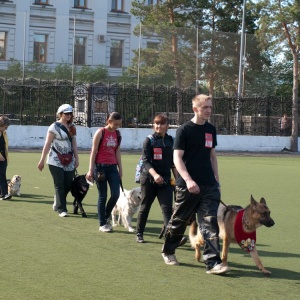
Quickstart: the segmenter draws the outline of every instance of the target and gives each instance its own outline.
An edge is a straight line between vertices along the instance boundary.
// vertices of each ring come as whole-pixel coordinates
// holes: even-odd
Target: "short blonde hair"
[[[212,100],[212,97],[208,95],[203,94],[199,94],[195,96],[192,100],[193,107],[197,107],[202,101],[211,100]]]

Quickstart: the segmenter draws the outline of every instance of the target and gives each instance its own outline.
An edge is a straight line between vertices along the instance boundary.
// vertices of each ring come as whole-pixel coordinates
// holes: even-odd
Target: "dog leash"
[[[120,186],[123,193],[126,198],[126,195],[124,191],[122,180],[120,178]]]

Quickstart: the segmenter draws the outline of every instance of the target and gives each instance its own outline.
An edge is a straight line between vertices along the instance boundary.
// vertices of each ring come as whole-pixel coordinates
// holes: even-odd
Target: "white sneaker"
[[[99,227],[99,231],[104,232],[112,232],[112,230],[111,226],[110,226],[106,224],[104,225]]]
[[[110,224],[110,220],[108,218],[106,221],[107,228],[108,226],[111,230],[112,231],[113,230],[113,226]]]
[[[53,207],[53,211],[57,211],[56,200],[56,195],[54,195],[54,200]]]
[[[214,274],[219,275],[224,274],[230,272],[230,268],[228,266],[224,265],[221,263],[222,264],[217,264],[212,268],[208,270],[206,270],[206,274]]]
[[[179,263],[176,258],[175,254],[168,254],[162,253],[162,256],[164,260],[167,265],[179,265]]]
[[[8,200],[12,198],[13,197],[9,194],[7,194],[0,199],[1,200]]]
[[[67,217],[67,212],[61,212],[59,215],[59,217]]]

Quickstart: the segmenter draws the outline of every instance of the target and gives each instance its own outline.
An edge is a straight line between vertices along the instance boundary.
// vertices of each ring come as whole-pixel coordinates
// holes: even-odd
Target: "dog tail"
[[[201,251],[200,246],[203,245],[203,238],[198,228],[198,225],[195,219],[191,224],[189,230],[189,238],[191,245],[195,250],[195,257],[198,262],[200,262],[201,256]]]

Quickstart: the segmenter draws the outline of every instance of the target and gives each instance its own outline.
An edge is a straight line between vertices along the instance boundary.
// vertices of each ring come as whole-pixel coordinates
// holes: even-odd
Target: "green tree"
[[[22,67],[20,62],[14,59],[10,59],[7,70],[5,71],[3,71],[3,75],[7,77],[8,78],[21,78],[22,76]]]
[[[106,67],[101,65],[99,65],[95,67],[87,66],[85,65],[77,72],[75,77],[76,79],[76,81],[91,83],[99,81],[106,81],[108,78],[108,71]]]
[[[25,67],[25,77],[31,77],[39,79],[52,79],[53,77],[53,73],[49,67],[46,64],[37,62],[38,61],[30,61]]]
[[[70,64],[63,62],[62,62],[55,67],[54,74],[55,79],[62,80],[72,80],[72,67]],[[76,67],[74,71],[76,72]]]
[[[259,22],[260,29],[259,31],[259,35],[262,45],[267,48],[269,47],[273,50],[275,54],[282,53],[282,49],[288,48],[289,49],[293,59],[293,84],[292,127],[291,150],[294,151],[298,151],[298,95],[299,73],[299,62],[300,40],[300,5],[299,0],[265,0],[256,4],[261,13],[261,18]],[[270,43],[266,44],[266,40],[271,41]]]
[[[159,82],[164,84],[174,82],[177,88],[188,87],[197,80],[207,83],[211,95],[216,91],[225,91],[235,93],[237,89],[237,82],[239,62],[240,37],[238,33],[241,26],[243,0],[226,1],[214,0],[170,0],[158,5],[146,5],[146,1],[137,1],[132,2],[133,8],[131,12],[141,20],[142,25],[142,35],[157,42],[157,47],[148,47],[135,52],[135,57],[128,71],[131,75],[136,74],[139,66],[141,82],[150,81],[154,83]],[[255,75],[262,71],[264,65],[268,65],[269,61],[266,56],[261,56],[256,40],[253,34],[257,29],[258,10],[250,1],[247,8],[246,23],[246,31],[249,35],[248,41],[250,46],[247,55],[247,73],[246,80],[250,83],[255,80]],[[195,63],[199,64],[199,73],[196,79],[196,68]],[[139,34],[139,27],[134,33]],[[198,46],[197,43],[197,32],[198,34]]]

